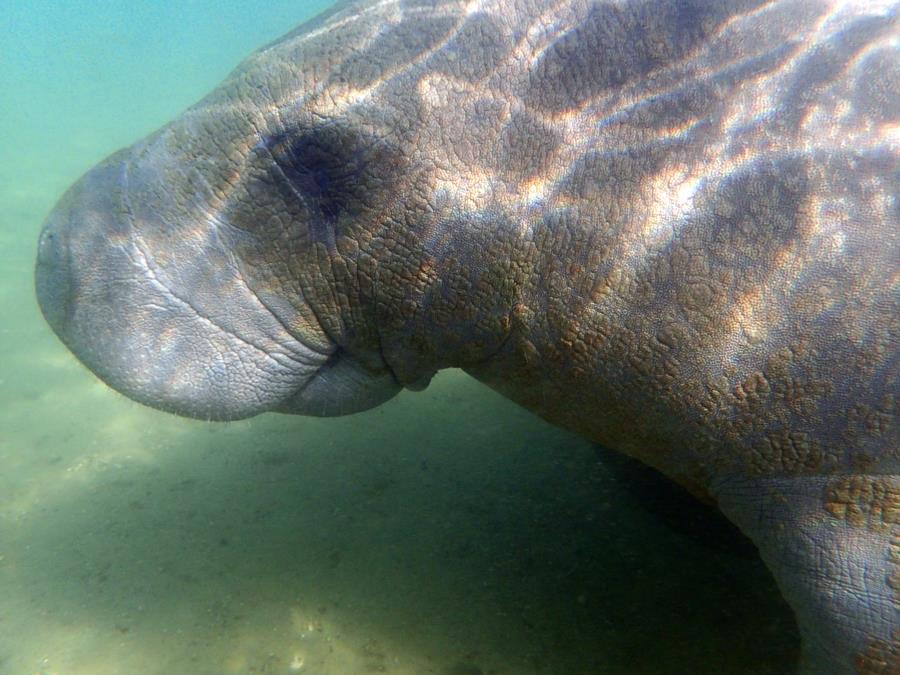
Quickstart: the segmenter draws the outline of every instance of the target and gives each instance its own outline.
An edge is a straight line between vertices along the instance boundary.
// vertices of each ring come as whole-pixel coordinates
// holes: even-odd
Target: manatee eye
[[[333,225],[344,215],[354,215],[362,209],[373,186],[372,154],[359,135],[347,129],[331,125],[289,130],[267,140],[266,144],[281,174],[289,183],[292,190],[303,202],[314,218],[324,224]]]
[[[354,157],[347,157],[345,147],[331,143],[331,139],[307,132],[287,145],[290,172],[289,179],[306,198],[309,205],[317,209],[327,221],[335,222],[346,207],[346,202],[352,195],[348,194],[362,169]]]

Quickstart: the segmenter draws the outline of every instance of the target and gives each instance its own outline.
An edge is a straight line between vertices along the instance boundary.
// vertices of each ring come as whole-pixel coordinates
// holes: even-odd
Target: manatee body
[[[217,90],[167,126],[91,170],[61,200],[41,234],[36,275],[37,293],[47,322],[79,358],[112,387],[147,405],[203,419],[235,419],[267,411],[336,416],[373,407],[405,388],[422,388],[439,368],[460,367],[542,417],[649,463],[718,507],[754,540],[798,617],[808,673],[900,673],[900,500],[898,411],[900,76],[898,2],[874,0],[390,0],[346,3],[252,55]]]

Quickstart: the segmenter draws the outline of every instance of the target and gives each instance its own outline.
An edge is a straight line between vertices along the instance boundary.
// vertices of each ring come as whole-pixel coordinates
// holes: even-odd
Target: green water
[[[0,17],[0,304],[0,674],[210,673],[414,674],[790,673],[797,648],[796,629],[766,570],[744,547],[697,538],[678,526],[684,503],[666,498],[651,478],[635,488],[613,464],[600,463],[591,444],[543,423],[456,372],[443,373],[425,393],[403,395],[372,412],[331,421],[269,415],[229,425],[182,420],[143,408],[108,390],[73,360],[44,324],[33,299],[32,264],[39,224],[62,191],[94,162],[158,127],[213,87],[242,57],[328,4],[289,2],[82,2],[7,0]]]

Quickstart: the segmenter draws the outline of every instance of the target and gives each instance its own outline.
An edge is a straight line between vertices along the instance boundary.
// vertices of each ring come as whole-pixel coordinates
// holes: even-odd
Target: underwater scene
[[[648,469],[541,420],[458,370],[441,371],[423,392],[406,391],[372,410],[331,419],[269,413],[233,423],[191,420],[144,407],[111,390],[78,362],[47,326],[35,301],[34,263],[41,223],[70,184],[106,156],[154,131],[212,90],[242,59],[330,5],[306,0],[152,2],[7,0],[0,15],[0,275],[0,670],[2,675],[225,674],[566,675],[660,673],[792,673],[801,643],[794,618],[753,546],[722,517]]]

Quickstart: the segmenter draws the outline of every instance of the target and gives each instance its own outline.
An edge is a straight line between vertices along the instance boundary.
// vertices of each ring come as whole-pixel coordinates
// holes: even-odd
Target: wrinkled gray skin
[[[900,79],[898,3],[886,1],[761,0],[390,0],[344,4],[253,55],[212,94],[177,120],[92,170],[63,197],[41,235],[36,280],[41,308],[54,330],[82,361],[115,389],[147,405],[199,418],[234,419],[271,411],[333,416],[373,407],[405,388],[421,388],[441,368],[458,366],[543,417],[651,464],[718,506],[755,541],[797,614],[804,640],[804,669],[814,673],[898,672],[900,560],[897,400],[898,395]]]

